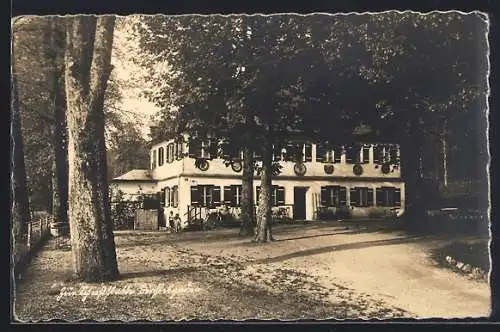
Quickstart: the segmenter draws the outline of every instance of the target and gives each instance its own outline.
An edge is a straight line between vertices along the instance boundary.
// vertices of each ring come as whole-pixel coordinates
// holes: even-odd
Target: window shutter
[[[175,187],[172,187],[170,191],[170,205],[171,207],[175,207]]]
[[[382,188],[376,188],[376,205],[379,206],[384,206],[384,202],[385,200],[383,196],[384,192]]]
[[[259,205],[260,189],[260,188],[258,185],[256,188],[256,205]]]
[[[347,202],[346,192],[346,188],[344,187],[340,187],[339,190],[339,205],[342,206],[346,206]]]
[[[164,164],[164,148],[162,147],[161,146],[158,150],[158,165],[161,166]]]
[[[174,143],[170,143],[168,147],[169,147],[169,158],[168,162],[171,163],[173,162],[175,157],[174,158],[175,150],[175,145]]]
[[[277,190],[277,205],[280,206],[285,205],[285,188],[283,187],[278,187]]]
[[[311,162],[312,160],[312,144],[306,143],[304,146],[305,163],[306,162]]]
[[[173,157],[172,160],[177,160],[178,158],[178,145],[177,143],[173,143],[174,151]]]
[[[158,150],[153,150],[152,165],[153,170],[156,166],[156,159],[157,153],[156,151]]]
[[[165,206],[165,201],[166,197],[165,192],[165,188],[163,188],[160,193],[160,204],[161,206]]]
[[[372,188],[368,188],[367,191],[367,204],[368,206],[372,206],[374,202],[373,201],[373,190]]]
[[[393,196],[394,202],[394,206],[401,206],[401,192],[400,188],[395,188],[394,191],[394,198]]]
[[[165,187],[164,189],[165,205],[167,207],[171,206],[170,205],[170,189],[169,187]]]
[[[363,163],[369,163],[369,157],[370,145],[364,145],[363,148]]]
[[[178,160],[183,158],[183,142],[178,142],[177,145],[177,158]]]
[[[188,155],[190,158],[194,158],[201,157],[201,141],[199,140],[193,139],[189,141],[188,151]]]
[[[328,195],[328,187],[321,187],[320,200],[321,207],[322,206],[328,206],[327,193]]]
[[[213,205],[217,206],[221,205],[221,188],[218,186],[213,186],[212,189],[212,201]]]
[[[230,206],[234,206],[234,193],[233,195],[234,187],[232,186],[224,186],[224,202],[225,204]]]
[[[198,186],[191,186],[191,205],[199,205],[200,203],[200,194]]]
[[[178,206],[178,186],[174,186],[173,188],[172,186],[172,207],[177,208]]]
[[[350,191],[350,205],[355,206],[359,206],[360,200],[360,196],[359,198],[360,191],[356,188],[351,188]]]

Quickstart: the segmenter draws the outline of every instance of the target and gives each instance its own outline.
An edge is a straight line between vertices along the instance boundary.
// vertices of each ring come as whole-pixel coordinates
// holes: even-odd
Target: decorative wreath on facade
[[[354,174],[359,176],[360,175],[363,173],[363,167],[359,164],[357,164],[353,166],[353,172]]]
[[[234,172],[241,172],[242,170],[242,166],[243,168],[241,161],[232,161],[231,163],[231,167]]]
[[[294,170],[295,174],[299,176],[303,176],[306,172],[307,170],[306,166],[302,163],[296,163],[294,166]]]
[[[390,165],[388,163],[384,163],[381,168],[382,172],[382,173],[387,174],[390,172]]]
[[[203,159],[197,159],[195,162],[195,167],[199,168],[201,171],[205,171],[209,169],[209,164],[207,160]]]
[[[334,166],[332,165],[324,165],[324,170],[326,174],[332,174],[334,171]]]

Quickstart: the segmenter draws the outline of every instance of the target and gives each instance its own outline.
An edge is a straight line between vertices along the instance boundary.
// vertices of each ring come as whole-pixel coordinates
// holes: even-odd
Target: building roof
[[[152,178],[149,170],[138,169],[134,169],[120,176],[113,178],[113,181],[154,181]]]

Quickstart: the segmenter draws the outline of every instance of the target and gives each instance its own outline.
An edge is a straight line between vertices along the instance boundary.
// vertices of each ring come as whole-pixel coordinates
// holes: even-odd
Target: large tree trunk
[[[255,226],[254,208],[253,185],[254,161],[253,157],[253,153],[252,149],[248,147],[244,147],[243,154],[242,186],[241,218],[240,233],[241,236],[253,235],[254,234],[253,230]]]
[[[75,274],[78,279],[91,282],[96,281],[112,280],[118,277],[118,271],[110,212],[109,191],[106,173],[106,153],[104,137],[104,122],[103,99],[111,69],[110,63],[114,25],[114,16],[98,17],[95,30],[96,19],[88,16],[78,16],[71,19],[67,33],[67,44],[65,76],[67,107],[69,178],[69,216],[72,248],[74,259]],[[88,38],[89,31],[95,31],[95,42]],[[85,56],[92,53],[91,57]],[[84,70],[90,67],[90,71]]]
[[[68,169],[67,156],[66,133],[65,108],[56,101],[54,108],[54,115],[55,121],[53,125],[53,151],[54,155],[53,162],[52,187],[53,196],[52,205],[52,211],[55,221],[67,225],[68,221],[67,211],[68,207]],[[64,97],[57,90],[56,94],[56,98]],[[56,88],[60,90],[60,85]]]
[[[401,145],[401,161],[402,175],[405,181],[406,193],[405,213],[406,221],[409,226],[415,226],[421,221],[424,216],[425,209],[424,194],[425,192],[424,187],[422,163],[423,153],[423,144],[419,130],[413,130],[408,137],[404,139]]]
[[[10,173],[11,177],[12,209],[12,223],[13,233],[15,244],[21,240],[27,229],[27,225],[30,221],[30,214],[28,193],[25,164],[24,159],[24,151],[21,127],[21,120],[17,87],[17,83],[14,71],[12,74],[12,86],[11,90],[12,100],[12,112],[10,141],[12,150],[11,169]],[[13,62],[11,67],[15,68]]]
[[[268,139],[262,146],[262,163],[261,182],[259,202],[257,213],[257,221],[255,237],[255,242],[259,242],[261,243],[271,241],[273,240],[271,229],[271,209],[272,187],[272,145]]]

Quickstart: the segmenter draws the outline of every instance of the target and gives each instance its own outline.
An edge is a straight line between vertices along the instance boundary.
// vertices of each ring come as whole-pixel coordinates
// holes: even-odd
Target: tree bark
[[[266,242],[273,241],[271,229],[271,208],[272,186],[272,147],[270,140],[266,140],[262,147],[262,161],[261,184],[259,202],[257,214],[257,221],[255,237],[255,242],[263,243]]]
[[[65,77],[67,108],[69,179],[69,216],[72,248],[74,259],[74,268],[77,279],[92,282],[117,279],[118,271],[110,211],[109,192],[106,171],[106,153],[104,137],[104,118],[103,105],[104,95],[111,69],[110,63],[113,39],[114,17],[110,16],[99,17],[96,24],[95,19],[87,16],[78,16],[71,19],[67,33],[67,50],[65,60]],[[93,45],[87,38],[89,31],[95,31],[95,40]],[[91,58],[85,55],[91,53]],[[93,51],[89,53],[89,46]]]
[[[11,131],[10,140],[12,152],[11,167],[10,176],[11,174],[12,214],[12,223],[14,244],[21,241],[22,237],[26,232],[28,223],[30,222],[30,213],[28,193],[24,155],[23,138],[21,128],[21,119],[19,105],[18,89],[15,70],[14,57],[12,59],[12,71],[11,104],[11,112],[12,116],[11,123]],[[14,46],[14,39],[12,43]]]
[[[244,147],[243,154],[242,186],[241,218],[240,232],[240,236],[254,235],[255,220],[254,211],[253,182],[254,165],[253,152],[250,147]]]
[[[424,184],[422,170],[422,137],[421,132],[417,129],[413,129],[403,141],[401,145],[401,166],[403,178],[405,179],[405,192],[407,193],[405,203],[405,210],[406,221],[409,226],[415,226],[423,219],[425,210],[423,197],[424,189]]]

